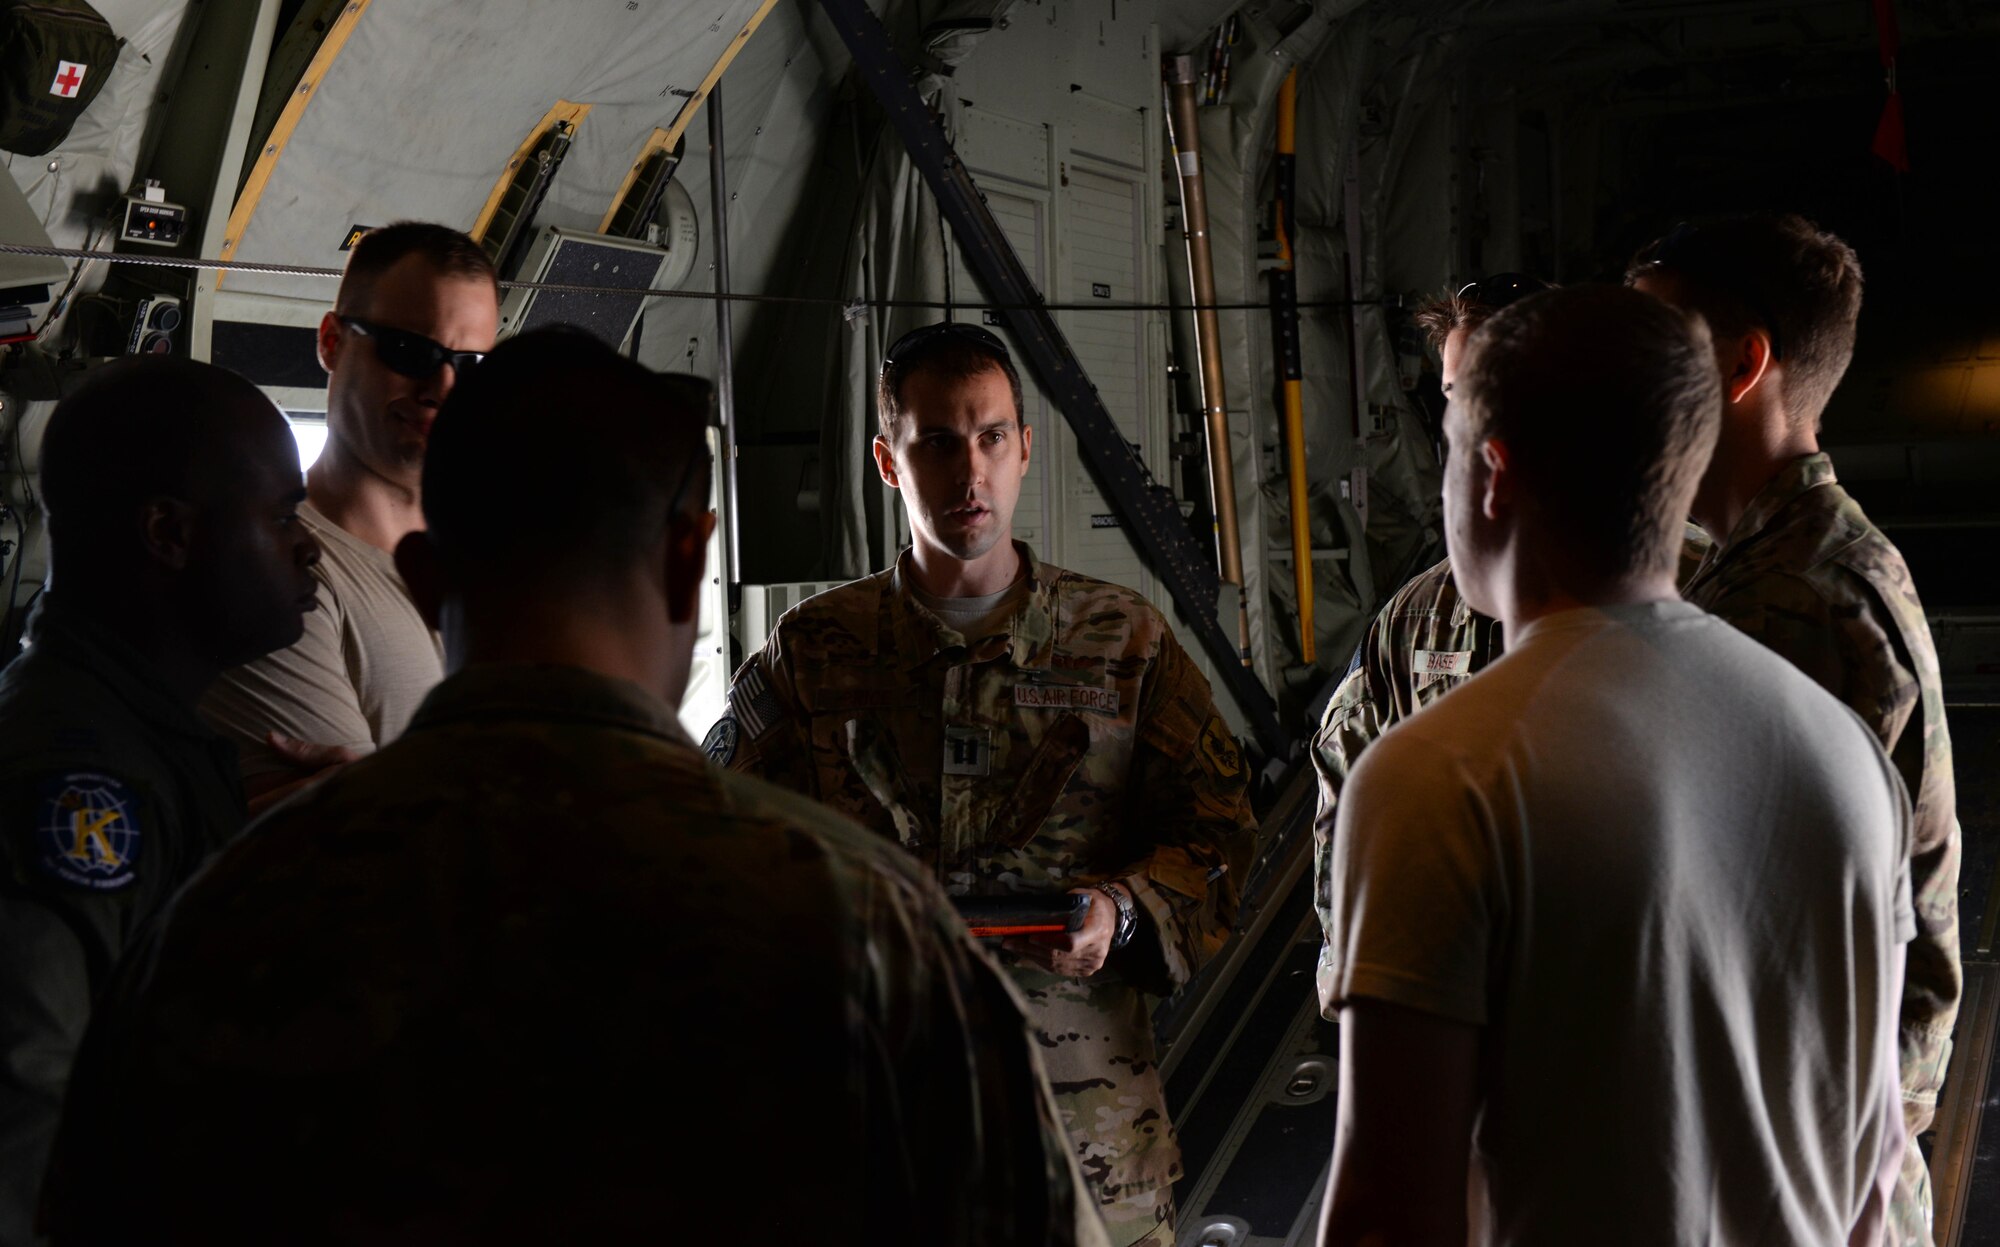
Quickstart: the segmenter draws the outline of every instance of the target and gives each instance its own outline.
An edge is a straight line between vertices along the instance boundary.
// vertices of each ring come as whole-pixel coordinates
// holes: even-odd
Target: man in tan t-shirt
[[[402,733],[423,697],[443,676],[441,644],[418,613],[390,555],[403,535],[422,528],[421,473],[431,422],[459,375],[493,346],[498,328],[498,280],[487,254],[467,235],[440,225],[404,221],[365,235],[349,259],[333,309],[320,322],[318,356],[328,375],[328,442],[307,476],[308,500],[298,515],[323,545],[317,610],[307,614],[304,636],[296,645],[224,674],[203,703],[204,716],[240,744],[247,790],[256,805],[324,768],[369,752]]]

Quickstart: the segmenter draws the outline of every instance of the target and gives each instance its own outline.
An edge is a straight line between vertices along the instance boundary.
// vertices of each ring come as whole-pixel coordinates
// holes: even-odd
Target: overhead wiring
[[[1267,302],[1221,302],[1199,305],[1123,302],[1095,299],[1082,302],[1021,304],[973,303],[934,300],[849,298],[650,288],[641,290],[551,282],[501,281],[501,288],[592,295],[643,296],[698,300],[824,306],[852,314],[857,310],[905,308],[951,312],[1040,310],[1070,312],[1161,313],[1181,314],[1190,311],[1268,312]],[[0,243],[0,253],[190,269],[338,280],[343,270],[332,268],[132,254]],[[1295,306],[1303,309],[1401,305],[1398,297],[1375,299],[1300,300]]]
[[[66,283],[49,308],[36,332],[37,336],[46,331],[51,323],[63,313],[71,296],[93,260],[106,258],[108,254],[98,249],[98,223],[93,221],[86,233],[82,250],[87,255],[76,260]]]

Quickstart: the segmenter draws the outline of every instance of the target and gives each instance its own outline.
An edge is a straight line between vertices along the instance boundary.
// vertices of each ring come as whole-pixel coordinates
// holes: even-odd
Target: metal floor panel
[[[1187,1175],[1177,1187],[1178,1240],[1188,1247],[1276,1247],[1311,1238],[1333,1137],[1335,1028],[1318,1016],[1314,978],[1321,937],[1311,895],[1311,823],[1318,793],[1312,769],[1302,765],[1288,777],[1266,818],[1259,858],[1249,875],[1241,929],[1197,983],[1163,1006],[1155,1018],[1164,1051],[1162,1069]]]
[[[1996,1056],[1995,1031],[2000,1022],[2000,964],[1965,964],[1965,989],[1948,1082],[1939,1103],[1930,1163],[1933,1183],[1937,1247],[1969,1247],[1977,1243],[2000,1243],[2000,1200],[1994,1188],[2000,1184],[1994,1165],[2000,1151],[2000,1103],[1995,1100],[1992,1074]],[[1974,1217],[1971,1197],[1982,1188],[1984,1196]]]

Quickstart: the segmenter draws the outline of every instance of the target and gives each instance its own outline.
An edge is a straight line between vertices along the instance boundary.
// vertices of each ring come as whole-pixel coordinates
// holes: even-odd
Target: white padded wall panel
[[[1137,302],[1143,290],[1143,191],[1135,174],[1099,173],[1065,161],[1068,179],[1059,196],[1064,216],[1061,298],[1065,303]],[[1143,457],[1149,449],[1146,409],[1144,320],[1129,312],[1070,311],[1059,315],[1063,330],[1125,440],[1139,446]],[[1062,442],[1066,453],[1064,560],[1077,571],[1151,592],[1150,576],[1121,527],[1106,525],[1115,513],[1096,485],[1069,429],[1064,425]]]
[[[984,190],[989,208],[1032,278],[1046,291],[1048,274],[1048,142],[1046,128],[966,106],[960,113],[959,153]],[[1014,519],[1014,534],[1047,560],[1062,562],[1052,544],[1056,527],[1051,511],[1051,454],[1057,449],[1056,428],[1063,422],[1023,367],[1023,414],[1035,438],[1028,477],[1024,480]],[[952,290],[956,300],[973,306],[987,300],[954,244]],[[995,317],[963,311],[955,318],[985,324],[1006,339],[1019,364],[1019,346]]]

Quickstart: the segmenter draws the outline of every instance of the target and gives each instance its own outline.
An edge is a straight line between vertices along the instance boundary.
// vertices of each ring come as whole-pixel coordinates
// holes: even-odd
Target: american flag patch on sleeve
[[[775,694],[761,666],[753,661],[733,684],[728,695],[729,706],[743,731],[754,741],[762,738],[781,721],[782,712]]]

